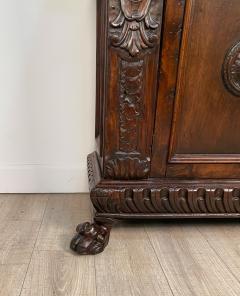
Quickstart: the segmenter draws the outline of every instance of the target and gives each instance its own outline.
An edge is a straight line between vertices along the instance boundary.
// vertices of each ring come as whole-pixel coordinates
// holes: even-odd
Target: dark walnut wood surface
[[[97,88],[96,111],[96,131],[97,151],[88,156],[88,170],[91,200],[96,211],[93,224],[88,223],[78,226],[76,234],[71,244],[71,248],[80,254],[96,254],[102,251],[108,243],[111,227],[116,219],[167,218],[232,218],[240,216],[240,137],[238,133],[240,126],[240,0],[97,0]]]

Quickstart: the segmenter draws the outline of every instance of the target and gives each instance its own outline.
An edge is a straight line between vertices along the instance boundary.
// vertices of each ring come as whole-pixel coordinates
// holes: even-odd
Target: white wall
[[[95,0],[0,0],[0,192],[83,192],[88,190],[86,168],[86,155],[94,150],[95,79]]]

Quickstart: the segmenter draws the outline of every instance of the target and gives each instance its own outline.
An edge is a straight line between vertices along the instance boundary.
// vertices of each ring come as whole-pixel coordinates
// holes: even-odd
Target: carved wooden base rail
[[[77,233],[71,243],[71,248],[80,254],[96,254],[102,252],[108,243],[111,229],[114,222],[118,219],[141,219],[174,218],[200,218],[204,217],[213,218],[227,218],[240,217],[240,181],[232,180],[215,180],[215,182],[205,180],[185,181],[165,179],[143,181],[139,182],[130,181],[126,182],[114,180],[115,181],[105,180],[101,179],[99,163],[95,152],[88,156],[88,174],[91,193],[91,200],[96,210],[94,221],[93,223],[85,223],[77,227]]]

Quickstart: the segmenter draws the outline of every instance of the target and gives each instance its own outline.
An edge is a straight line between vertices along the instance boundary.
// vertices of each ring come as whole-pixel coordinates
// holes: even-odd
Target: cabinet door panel
[[[165,2],[164,23],[162,37],[162,48],[161,52],[160,75],[157,104],[155,126],[152,151],[151,174],[152,177],[165,177],[168,154],[170,133],[172,121],[173,110],[175,95],[180,51],[185,5],[186,0],[168,0]]]
[[[209,178],[222,177],[240,177],[240,53],[240,0],[187,0],[185,14],[183,36],[180,53],[181,57],[178,72],[178,78],[174,109],[169,146],[168,156],[166,160],[166,175],[171,177],[194,177]],[[161,139],[161,127],[156,124],[157,133]],[[153,149],[161,151],[161,140],[157,140],[159,146]]]
[[[230,56],[240,40],[240,9],[239,0],[189,0],[187,6],[180,67],[171,139],[169,158],[169,164],[168,175],[179,176],[179,172],[186,171],[183,175],[203,177],[226,177],[225,172],[229,173],[228,177],[239,175],[238,165],[232,165],[240,162],[240,118],[240,94],[226,86],[229,81],[223,79],[223,72],[227,70],[232,73],[237,71],[237,54],[240,58],[240,46],[238,54],[234,53],[233,61],[229,62]],[[240,83],[236,74],[231,78]],[[236,68],[231,68],[234,62]],[[183,165],[173,166],[174,163]],[[197,165],[204,163],[205,165]]]

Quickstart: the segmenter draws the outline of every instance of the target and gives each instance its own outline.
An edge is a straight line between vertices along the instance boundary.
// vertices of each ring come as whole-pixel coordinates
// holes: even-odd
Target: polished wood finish
[[[102,114],[103,122],[98,122],[104,127],[102,133],[102,164],[103,175],[105,178],[122,179],[135,179],[148,178],[150,171],[151,148],[154,125],[154,118],[158,78],[158,70],[163,4],[162,0],[145,0],[133,5],[133,1],[104,0],[98,3],[100,11],[104,14],[107,11],[108,18],[104,17],[99,21],[98,26],[103,28],[101,31],[105,32],[105,39],[101,41],[99,61],[101,61],[100,67],[100,71],[104,71],[104,76],[98,89],[98,102],[102,102],[102,106],[97,105],[100,110],[96,112]],[[105,54],[101,54],[102,50]]]
[[[108,243],[109,239],[110,231],[112,227],[113,222],[110,218],[101,219],[95,216],[94,223],[91,224],[87,222],[78,225],[76,229],[77,234],[75,236],[72,240],[70,246],[72,250],[80,254],[84,255],[94,255],[102,252]]]
[[[240,19],[240,7],[239,0],[108,0],[98,0],[97,96],[96,127],[97,151],[88,156],[88,170],[91,201],[96,211],[94,223],[85,223],[77,228],[77,233],[71,244],[71,248],[80,254],[96,254],[102,251],[108,243],[110,231],[115,219],[198,218],[233,218],[240,217],[240,138],[237,132],[240,128],[240,39],[239,35]]]
[[[179,58],[184,16],[184,12],[186,1],[178,0],[180,1],[173,0],[169,0],[166,2],[164,22],[162,47],[161,56],[160,71],[157,106],[156,112],[155,131],[153,141],[151,172],[151,177],[165,177],[168,155],[168,149],[170,137],[170,133],[172,122],[173,110],[175,98]]]
[[[118,181],[100,180],[98,184],[94,179],[99,170],[96,153],[94,153],[88,156],[89,171],[89,179],[91,184],[96,184],[91,190],[91,200],[97,212],[96,217],[108,217],[129,218],[174,217],[240,217],[240,180],[233,180],[229,179],[223,180],[176,180],[164,178],[165,179],[151,179],[144,181]]]
[[[240,127],[240,101],[234,94],[225,87],[226,79],[224,84],[222,77],[223,68],[227,71],[228,64],[237,63],[235,59],[230,63],[229,56],[236,56],[235,52],[240,53],[239,47],[235,47],[229,51],[239,38],[239,20],[240,8],[239,1],[235,0],[227,1],[202,1],[190,0],[186,8],[186,12],[183,38],[182,42],[181,57],[174,113],[168,162],[170,163],[167,176],[178,176],[179,164],[183,163],[184,170],[188,171],[192,168],[191,175],[186,171],[186,177],[200,177],[198,176],[224,178],[239,175],[240,149],[240,137],[236,132]],[[225,25],[223,29],[218,35],[219,25],[224,20]],[[198,170],[198,163],[205,163],[205,169],[200,165]],[[212,117],[216,114],[220,115],[219,120]],[[186,170],[186,166],[191,167]],[[229,80],[229,89],[231,84]],[[218,169],[215,169],[217,163]]]

